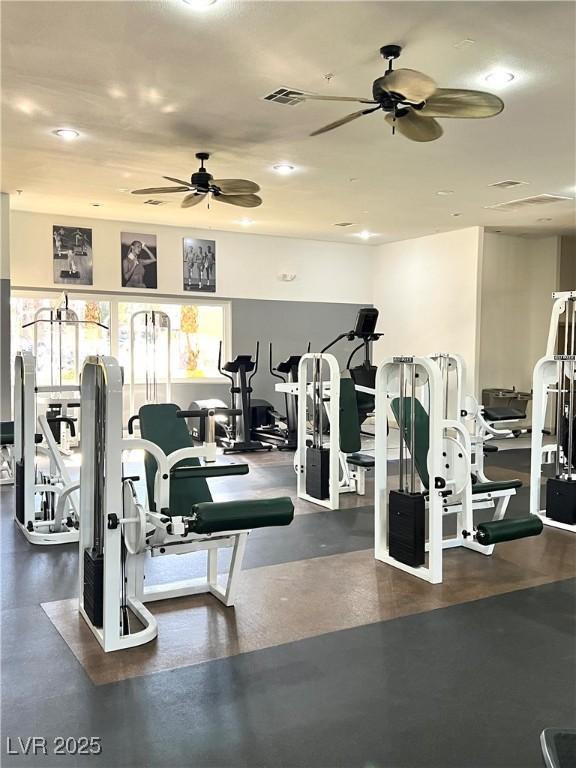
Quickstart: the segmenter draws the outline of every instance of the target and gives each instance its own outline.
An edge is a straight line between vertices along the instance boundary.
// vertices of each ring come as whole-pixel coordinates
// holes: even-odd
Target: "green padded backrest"
[[[358,412],[358,406],[354,381],[350,378],[341,378],[340,383],[340,450],[345,454],[355,453],[361,450],[361,443],[360,424]]]
[[[193,442],[187,427],[186,420],[176,415],[180,408],[175,404],[149,404],[141,407],[139,411],[140,432],[142,437],[158,445],[166,455],[183,448],[193,447]],[[188,515],[193,504],[213,501],[205,478],[172,478],[170,484],[170,515]],[[154,511],[154,482],[157,469],[157,464],[153,456],[145,452],[145,471],[150,508]],[[201,462],[196,458],[189,458],[178,463],[175,467],[196,466]]]
[[[424,486],[429,489],[429,478],[427,461],[429,450],[429,416],[419,400],[404,397],[403,420],[404,441],[414,458],[417,472]],[[391,403],[391,408],[398,424],[400,420],[400,398],[394,398]],[[412,402],[414,402],[415,430],[415,450],[413,454],[411,448]]]

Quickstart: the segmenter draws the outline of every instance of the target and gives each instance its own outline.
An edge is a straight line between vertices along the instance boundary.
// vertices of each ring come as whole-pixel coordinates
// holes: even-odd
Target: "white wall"
[[[14,287],[54,287],[52,276],[52,225],[89,227],[93,229],[94,273],[93,290],[133,292],[138,289],[121,289],[120,232],[155,233],[158,239],[158,294],[195,296],[182,290],[182,238],[186,236],[216,240],[217,260],[217,293],[210,296],[328,302],[361,303],[370,302],[372,293],[372,267],[375,247],[357,244],[343,244],[309,240],[142,224],[13,211],[11,215],[11,280]],[[296,273],[294,282],[282,282],[277,278],[281,272]]]
[[[384,331],[384,336],[374,347],[375,359],[378,361],[389,355],[404,354],[426,355],[434,352],[450,352],[462,354],[467,362],[470,388],[475,380],[478,349],[477,330],[478,291],[482,241],[482,228],[475,227],[382,245],[377,250],[374,284],[373,303],[381,311],[379,330]]]
[[[480,387],[513,387],[530,392],[534,365],[545,351],[552,302],[551,293],[558,288],[559,272],[559,237],[532,238],[486,233],[484,237],[483,264],[481,287],[480,350],[479,379]]]

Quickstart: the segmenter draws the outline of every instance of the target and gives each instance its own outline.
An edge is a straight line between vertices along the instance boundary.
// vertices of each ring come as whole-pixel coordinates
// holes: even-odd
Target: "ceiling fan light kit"
[[[208,202],[214,200],[239,207],[250,208],[257,207],[262,204],[262,200],[256,193],[260,191],[259,185],[252,181],[241,179],[228,179],[214,180],[213,176],[207,171],[204,164],[211,156],[206,152],[197,152],[196,157],[201,162],[199,170],[192,174],[189,182],[176,178],[166,176],[162,177],[178,186],[166,187],[148,188],[133,190],[131,194],[144,195],[188,192],[181,202],[181,208],[187,208],[197,205],[207,198]]]
[[[401,45],[391,44],[382,47],[379,52],[388,63],[387,72],[372,83],[372,98],[328,96],[306,93],[302,95],[302,100],[337,101],[350,101],[368,105],[313,132],[311,136],[320,135],[353,121],[360,117],[379,111],[386,112],[386,122],[391,126],[393,135],[396,131],[407,138],[417,142],[427,142],[439,139],[444,131],[436,118],[460,118],[475,119],[493,117],[503,110],[504,104],[498,96],[484,91],[438,88],[434,80],[424,73],[407,68],[394,70],[393,63],[401,54]]]

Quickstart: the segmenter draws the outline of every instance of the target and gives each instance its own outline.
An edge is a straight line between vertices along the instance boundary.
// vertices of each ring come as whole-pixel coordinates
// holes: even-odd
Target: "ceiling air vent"
[[[299,104],[302,100],[304,93],[298,90],[283,87],[264,97],[263,98],[264,100],[271,101],[281,104],[293,106]]]
[[[518,186],[528,184],[529,182],[513,180],[505,180],[494,183],[487,185],[490,187],[503,189],[507,189]]]
[[[152,205],[156,206],[166,204],[169,202],[165,200],[162,200],[150,199],[145,201],[144,200],[144,204]]]
[[[510,201],[487,206],[484,208],[508,212],[519,210],[530,207],[537,207],[543,205],[567,201],[573,198],[548,194],[543,194],[535,196]]]

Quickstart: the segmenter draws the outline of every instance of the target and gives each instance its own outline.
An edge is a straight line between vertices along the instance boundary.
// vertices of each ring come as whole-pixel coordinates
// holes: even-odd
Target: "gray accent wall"
[[[358,310],[367,305],[313,302],[276,301],[243,299],[232,301],[232,354],[255,354],[255,342],[260,339],[260,359],[259,370],[252,383],[253,397],[268,400],[283,412],[283,397],[274,391],[275,380],[268,373],[269,343],[273,342],[273,356],[275,364],[291,355],[305,353],[310,340],[312,351],[318,352],[339,334],[353,328]],[[353,346],[344,340],[331,350],[343,367]]]

